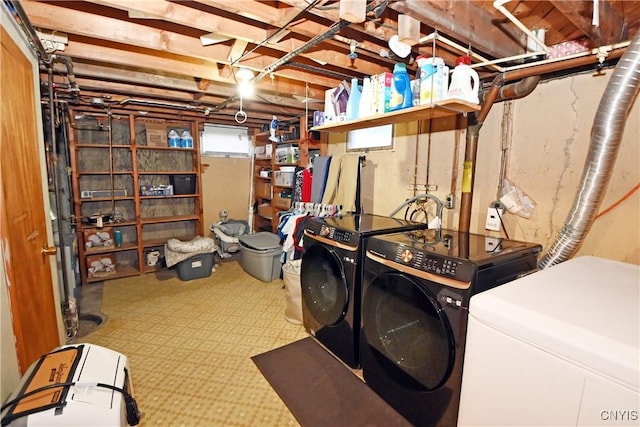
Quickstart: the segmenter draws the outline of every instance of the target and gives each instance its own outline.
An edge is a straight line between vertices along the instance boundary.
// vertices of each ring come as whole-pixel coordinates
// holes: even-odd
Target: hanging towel
[[[331,163],[324,193],[322,199],[323,204],[343,205],[343,212],[352,212],[356,210],[356,198],[358,186],[359,155],[355,154],[345,154],[334,157]]]
[[[311,195],[311,202],[316,203],[321,203],[329,171],[331,160],[331,156],[317,156],[313,162],[313,175]]]

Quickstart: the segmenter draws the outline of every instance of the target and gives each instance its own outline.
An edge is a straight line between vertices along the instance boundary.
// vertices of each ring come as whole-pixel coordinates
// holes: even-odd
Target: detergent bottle
[[[369,77],[365,77],[363,80],[362,91],[360,98],[359,105],[359,117],[365,117],[369,116],[373,114],[373,96],[371,84],[371,81]]]
[[[461,56],[455,61],[456,66],[453,71],[451,80],[451,84],[449,88],[448,95],[451,98],[457,98],[472,103],[479,104],[478,92],[479,86],[479,77],[476,71],[470,67],[471,61],[469,56]]]
[[[398,63],[394,65],[393,76],[393,83],[391,87],[391,94],[389,106],[389,110],[393,111],[413,106],[413,98],[410,80],[405,63]]]
[[[361,90],[358,84],[358,78],[352,78],[350,91],[346,109],[346,120],[353,120],[359,118],[359,107],[361,95]]]

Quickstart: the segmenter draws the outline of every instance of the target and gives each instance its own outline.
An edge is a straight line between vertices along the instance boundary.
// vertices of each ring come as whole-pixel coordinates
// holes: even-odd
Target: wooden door
[[[33,65],[11,38],[3,27],[1,34],[0,75],[2,95],[0,99],[1,123],[1,147],[0,151],[2,192],[0,237],[1,237],[17,353],[21,373],[43,354],[60,345],[49,255],[45,255],[43,251],[48,246],[41,172],[37,126],[39,126],[35,109]]]

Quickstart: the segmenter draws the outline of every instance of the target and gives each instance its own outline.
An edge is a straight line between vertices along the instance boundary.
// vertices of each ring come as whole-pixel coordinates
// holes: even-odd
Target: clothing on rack
[[[294,175],[292,191],[292,202],[301,201],[302,199],[303,174],[304,168],[298,166],[295,170]]]
[[[329,171],[325,188],[322,199],[322,204],[331,204],[342,205],[345,212],[354,212],[356,209],[356,199],[358,186],[360,163],[360,156],[356,154],[343,154],[341,155],[334,155],[330,165]]]
[[[321,203],[322,201],[325,188],[332,158],[331,156],[317,156],[313,162],[313,177],[311,193],[311,202],[316,203]]]

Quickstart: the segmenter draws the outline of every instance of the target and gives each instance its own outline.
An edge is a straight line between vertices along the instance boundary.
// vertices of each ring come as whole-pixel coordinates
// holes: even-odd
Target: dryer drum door
[[[342,263],[335,251],[319,244],[310,247],[303,256],[300,275],[303,303],[315,321],[324,326],[332,326],[343,320],[348,308],[348,288]]]
[[[445,383],[452,371],[455,358],[455,344],[450,325],[444,312],[436,299],[429,290],[410,277],[395,272],[378,275],[367,287],[363,302],[363,326],[366,344],[380,367],[387,372],[388,377],[406,388],[424,391],[428,391],[436,389]]]

